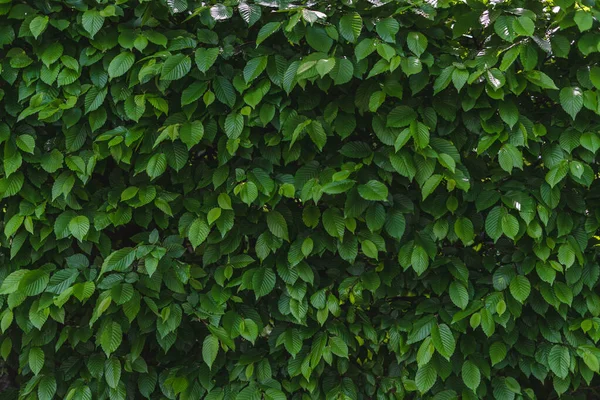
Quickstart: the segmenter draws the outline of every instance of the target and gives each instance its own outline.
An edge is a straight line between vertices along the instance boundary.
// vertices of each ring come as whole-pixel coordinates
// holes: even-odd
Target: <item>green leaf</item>
[[[427,253],[424,248],[420,246],[416,246],[413,250],[411,256],[411,263],[413,268],[417,274],[417,275],[421,275],[428,267],[429,263],[429,259]]]
[[[331,352],[339,357],[346,358],[348,358],[348,347],[345,341],[339,337],[335,336],[329,338],[329,345],[331,348]]]
[[[557,281],[554,285],[554,293],[557,299],[561,302],[571,306],[573,299],[573,293],[571,289],[568,285],[563,282]]]
[[[113,271],[124,271],[132,264],[135,259],[135,252],[132,248],[126,247],[113,252],[107,257],[105,259],[102,266],[101,273]]]
[[[372,94],[369,101],[369,110],[373,112],[376,112],[379,108],[385,101],[386,97],[386,95],[383,91],[379,91]]]
[[[82,242],[84,238],[87,234],[89,230],[90,225],[89,219],[85,216],[78,216],[71,219],[69,223],[69,230],[73,236],[81,242]]]
[[[179,136],[182,142],[187,146],[188,150],[200,142],[204,135],[204,128],[203,124],[199,121],[193,121],[184,124],[180,127]]]
[[[281,23],[279,22],[270,22],[261,27],[261,28],[258,33],[256,41],[256,47],[257,47],[270,36],[272,35],[280,29]]]
[[[572,117],[573,121],[578,113],[579,113],[583,106],[583,93],[580,88],[576,87],[566,87],[561,90],[559,95],[561,107]]]
[[[4,227],[4,233],[6,237],[7,238],[8,238],[14,235],[22,225],[24,220],[25,220],[25,217],[20,215],[13,215],[9,220]]]
[[[219,55],[219,48],[198,48],[195,52],[195,62],[198,68],[201,72],[206,73],[213,65],[217,59]]]
[[[507,349],[505,344],[501,342],[494,342],[490,347],[489,351],[490,357],[492,364],[492,366],[497,364],[503,361],[505,358],[507,354]]]
[[[456,234],[463,243],[464,245],[468,245],[472,243],[474,238],[474,229],[473,224],[468,218],[460,217],[455,221],[454,228]]]
[[[31,32],[36,39],[46,30],[49,20],[49,16],[37,16],[29,23],[29,28]]]
[[[583,32],[592,28],[593,22],[594,20],[592,14],[586,10],[580,9],[575,12],[573,19],[577,25],[580,31]]]
[[[94,38],[97,33],[101,30],[105,21],[105,17],[101,15],[99,11],[95,10],[88,10],[83,13],[81,21],[83,27],[89,34],[91,38]]]
[[[129,71],[133,65],[135,61],[135,57],[132,53],[128,52],[123,52],[113,58],[108,67],[107,71],[110,78],[114,78],[119,77],[123,75]]]
[[[327,135],[321,123],[317,121],[312,121],[307,127],[307,131],[310,138],[320,151],[322,150],[325,145],[327,141]]]
[[[361,197],[366,200],[377,201],[386,201],[388,196],[388,188],[384,184],[380,182],[375,180],[371,180],[365,184],[358,186],[358,191]]]
[[[238,10],[243,20],[250,26],[254,25],[255,23],[259,21],[262,14],[262,10],[260,6],[253,4],[239,3]]]
[[[59,42],[54,42],[49,45],[43,52],[41,58],[42,62],[48,67],[55,63],[63,54],[64,49],[63,45]]]
[[[570,364],[571,359],[568,348],[564,346],[560,345],[554,345],[550,350],[548,357],[548,365],[551,371],[557,376],[562,379],[568,377]]]
[[[188,238],[194,249],[204,242],[207,238],[210,232],[210,228],[206,222],[203,218],[196,218],[191,224],[189,228]]]
[[[390,213],[388,213],[385,224],[385,231],[392,237],[398,240],[402,238],[406,228],[406,219],[402,213],[398,211],[393,211]]]
[[[502,71],[506,71],[514,62],[518,57],[520,54],[520,47],[518,46],[513,46],[515,47],[511,47],[504,53],[501,64],[499,68]]]
[[[75,177],[69,172],[66,171],[60,174],[56,180],[53,185],[52,190],[52,199],[53,201],[61,195],[65,197],[70,193],[75,183]]]
[[[207,221],[209,225],[211,225],[216,221],[218,220],[222,213],[222,212],[221,208],[217,207],[215,207],[208,212],[207,217]]]
[[[537,50],[532,44],[520,45],[520,59],[524,69],[527,70],[533,70],[537,66],[538,62],[538,54]]]
[[[461,90],[467,82],[469,76],[469,72],[467,70],[463,69],[457,69],[459,68],[452,70],[452,82],[459,93]]]
[[[284,347],[293,358],[301,351],[302,347],[303,341],[302,337],[300,333],[297,329],[288,329],[277,338],[277,345],[283,343]]]
[[[558,88],[550,77],[544,73],[540,71],[528,71],[524,74],[527,80],[543,89],[547,89],[558,90]]]
[[[182,78],[190,72],[191,66],[191,61],[190,57],[181,53],[168,57],[162,66],[160,80],[178,80]]]
[[[427,337],[421,344],[417,353],[417,363],[419,367],[426,365],[430,361],[434,354],[435,350],[432,342],[431,337]]]
[[[333,44],[333,41],[325,29],[315,25],[316,26],[308,26],[306,30],[305,38],[310,47],[311,47],[317,51],[325,53],[329,52],[330,49]]]
[[[304,257],[308,257],[311,254],[314,247],[314,242],[310,237],[305,239],[304,240],[302,244],[301,250],[304,256]]]
[[[364,240],[361,244],[361,248],[363,253],[368,257],[373,259],[378,260],[378,250],[376,246],[372,241],[368,240]]]
[[[275,285],[276,280],[276,276],[274,272],[269,268],[260,268],[255,271],[252,279],[252,283],[256,298],[257,299],[261,297],[265,296],[270,293],[273,289]]]
[[[7,294],[14,293],[19,287],[19,285],[24,276],[29,273],[29,270],[24,269],[20,269],[15,271],[10,274],[4,279],[0,288],[0,294]]]
[[[260,391],[258,387],[254,385],[249,385],[241,391],[239,393],[236,397],[236,400],[261,400],[261,395]]]
[[[240,193],[239,191],[240,198],[245,204],[249,205],[257,199],[258,195],[258,189],[256,185],[252,182],[246,182],[241,185]]]
[[[422,186],[422,194],[423,200],[424,200],[432,194],[434,190],[438,187],[442,180],[443,176],[438,174],[434,174],[428,178]]]
[[[395,37],[398,32],[400,27],[398,22],[393,17],[389,17],[380,20],[377,22],[376,27],[377,34],[386,42],[395,43]]]
[[[569,54],[571,47],[571,43],[564,35],[556,34],[551,37],[551,48],[554,54],[558,57],[563,58],[567,58]]]
[[[506,214],[502,217],[501,222],[502,232],[508,237],[514,240],[519,232],[519,222],[517,218],[510,214]]]
[[[538,275],[542,281],[547,282],[551,284],[553,284],[556,277],[556,271],[549,265],[545,263],[539,262],[537,263],[536,264],[536,271]]]
[[[498,160],[501,168],[511,174],[513,168],[523,169],[523,158],[521,152],[513,145],[509,143],[505,143],[500,149],[498,155]]]
[[[202,349],[202,354],[203,360],[207,365],[211,369],[214,362],[218,354],[219,348],[219,341],[217,337],[213,335],[209,335],[204,338]]]
[[[398,106],[393,109],[387,116],[387,127],[393,127],[398,128],[408,126],[415,120],[417,116],[415,112],[411,107],[405,106]]]
[[[241,334],[245,339],[250,341],[253,345],[254,344],[256,339],[257,339],[259,333],[257,324],[252,320],[250,319],[244,319],[244,328]]]
[[[438,353],[444,357],[449,360],[452,355],[454,354],[456,346],[455,339],[449,327],[445,324],[438,325],[433,325],[431,332],[431,336],[433,344]]]
[[[511,42],[514,40],[515,34],[513,27],[511,23],[513,19],[503,15],[496,19],[494,26],[494,30],[499,37],[506,41]]]
[[[535,28],[535,24],[529,17],[525,16],[521,16],[513,19],[513,28],[514,32],[518,35],[525,36],[533,36]]]
[[[122,341],[122,335],[123,337],[122,329],[120,324],[116,322],[109,322],[104,325],[100,338],[100,344],[103,350],[108,357],[118,349]]]
[[[475,392],[479,386],[481,382],[481,374],[479,368],[471,361],[468,360],[463,363],[461,373],[463,381],[468,388]]]
[[[146,107],[145,95],[135,95],[137,96],[128,97],[125,101],[124,107],[126,116],[132,120],[138,122],[144,114]]]
[[[422,34],[418,32],[410,32],[407,37],[407,44],[410,51],[414,53],[417,57],[421,56],[427,48],[428,44],[427,38]]]
[[[358,61],[363,60],[375,51],[377,47],[377,42],[373,39],[368,38],[362,40],[355,48],[355,56]]]
[[[453,303],[458,307],[463,310],[467,307],[469,300],[469,295],[466,287],[461,282],[453,281],[450,285],[449,291],[450,297]]]
[[[418,149],[422,149],[426,148],[429,144],[430,138],[429,128],[424,124],[420,122],[413,121],[410,126],[410,132],[415,144]]]
[[[552,187],[556,186],[558,183],[564,179],[569,171],[569,165],[567,160],[562,160],[551,168],[548,172],[545,177],[546,182]]]
[[[38,388],[37,392],[39,400],[51,400],[55,396],[57,389],[57,382],[55,376],[43,376],[38,385]]]
[[[41,348],[37,347],[30,348],[28,360],[29,366],[34,375],[38,375],[41,371],[44,365],[45,361],[45,356],[44,352]]]
[[[525,276],[519,275],[512,279],[510,286],[510,291],[512,295],[515,299],[521,303],[524,303],[529,296],[531,289],[531,285],[528,279]]]
[[[99,89],[94,86],[86,93],[85,100],[85,113],[87,114],[100,108],[104,102],[108,92],[106,88],[102,89]]]
[[[342,37],[349,42],[353,43],[357,40],[361,33],[363,24],[361,16],[356,12],[349,14],[345,15],[340,18],[339,27],[339,31]]]
[[[443,90],[447,88],[452,81],[452,77],[454,76],[455,66],[450,66],[443,69],[436,79],[433,86],[434,91],[434,95],[436,95]]]
[[[151,179],[154,179],[162,175],[166,171],[167,163],[167,159],[164,153],[158,153],[160,154],[155,154],[150,158],[146,167],[146,172]]]
[[[587,133],[583,133],[580,139],[581,146],[590,151],[594,154],[599,148],[600,150],[600,137],[594,133],[592,132],[585,132]]]
[[[422,393],[426,393],[432,388],[435,383],[437,379],[437,372],[431,362],[425,365],[418,368],[415,379],[415,383],[418,390]]]
[[[36,296],[43,292],[47,286],[49,281],[49,276],[48,272],[42,269],[28,271],[23,276],[19,283],[18,290],[22,293],[27,296]]]
[[[600,89],[600,68],[599,66],[595,66],[590,69],[590,80],[596,89]]]
[[[191,104],[202,97],[206,92],[208,85],[204,82],[197,81],[193,83],[182,91],[181,100],[181,105],[183,106]]]
[[[326,59],[322,59],[318,61],[315,65],[315,67],[317,71],[321,77],[322,78],[332,71],[336,64],[336,62],[335,58],[330,58]]]
[[[323,225],[326,231],[330,236],[334,237],[338,237],[342,238],[344,235],[345,227],[345,223],[344,219],[339,210],[330,208],[323,213],[322,218]]]
[[[354,71],[354,66],[350,60],[343,58],[336,58],[336,62],[334,68],[331,70],[330,75],[333,80],[335,85],[341,85],[346,83],[350,81],[353,75]]]
[[[486,77],[487,81],[494,90],[498,90],[502,88],[504,85],[506,81],[506,79],[503,73],[499,69],[493,68],[489,70],[488,70],[486,74]]]
[[[285,240],[289,240],[288,233],[288,228],[286,220],[280,212],[276,211],[272,211],[267,214],[267,224],[270,232],[275,236],[281,238]]]
[[[104,374],[106,382],[110,388],[116,389],[118,386],[121,379],[121,372],[122,374],[121,365],[119,359],[115,357],[111,357],[105,361],[104,370]]]
[[[589,369],[597,373],[599,372],[600,368],[600,364],[598,360],[598,357],[590,352],[586,351],[587,352],[584,352],[582,357],[584,362]]]
[[[517,106],[511,101],[504,101],[500,103],[499,112],[501,119],[512,129],[519,119],[519,114]]]
[[[233,112],[228,115],[225,121],[225,132],[230,139],[237,139],[242,133],[244,126],[244,120],[243,115]]]
[[[248,83],[257,78],[266,68],[268,59],[267,56],[257,57],[249,60],[245,67],[243,71],[244,79]]]

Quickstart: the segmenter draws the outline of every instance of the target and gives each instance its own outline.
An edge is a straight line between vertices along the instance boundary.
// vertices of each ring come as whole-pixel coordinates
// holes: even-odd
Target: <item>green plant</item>
[[[40,1],[0,0],[0,233],[0,351],[21,399],[334,399],[530,399],[593,392],[599,367],[600,311],[596,232],[600,225],[597,152],[600,148],[600,52],[599,10],[594,1],[356,0],[293,3],[283,0],[204,2],[192,0]]]

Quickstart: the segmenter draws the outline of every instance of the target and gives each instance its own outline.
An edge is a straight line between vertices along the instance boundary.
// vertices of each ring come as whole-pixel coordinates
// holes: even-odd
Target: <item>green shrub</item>
[[[600,147],[600,11],[593,0],[505,1],[445,0],[352,0],[290,3],[286,0],[204,2],[193,0],[0,0],[0,244],[0,351],[13,388],[0,396],[27,399],[243,399],[528,399],[592,393],[599,370],[600,306],[597,254],[600,207],[596,154]]]

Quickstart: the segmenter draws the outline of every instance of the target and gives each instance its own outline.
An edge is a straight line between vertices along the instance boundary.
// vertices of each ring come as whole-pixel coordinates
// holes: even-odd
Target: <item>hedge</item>
[[[523,399],[597,396],[600,328],[599,264],[600,192],[597,152],[600,148],[600,9],[593,0],[374,0],[206,2],[191,0],[0,0],[0,351],[9,386],[0,397],[31,400],[154,399],[260,400],[301,399]]]

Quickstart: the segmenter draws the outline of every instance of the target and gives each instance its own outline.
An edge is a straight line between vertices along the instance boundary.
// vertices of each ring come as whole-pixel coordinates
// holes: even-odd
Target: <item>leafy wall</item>
[[[600,309],[597,252],[600,211],[597,153],[600,148],[600,52],[599,9],[593,0],[515,1],[393,0],[210,2],[187,0],[0,0],[0,352],[13,386],[1,396],[28,399],[271,399],[549,399],[561,394],[594,393],[599,369]]]

